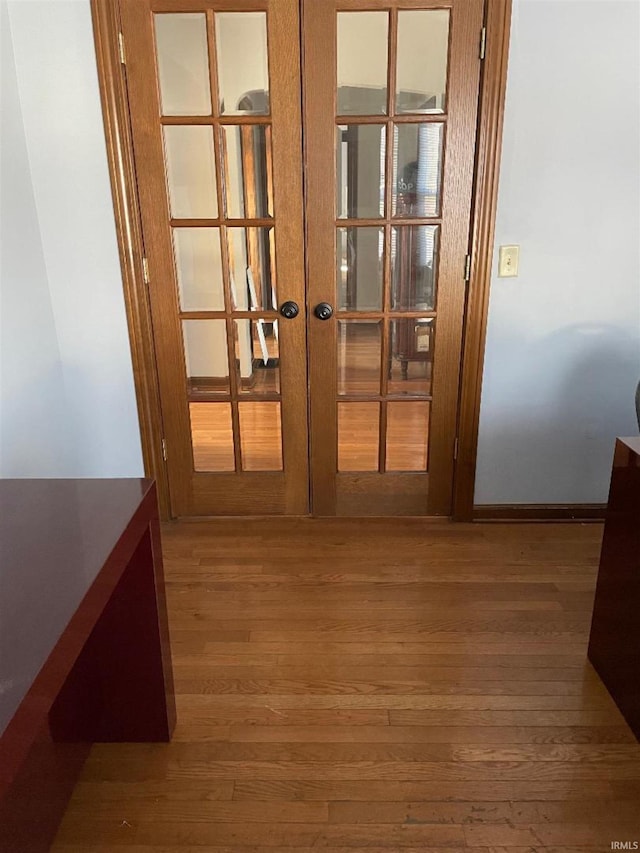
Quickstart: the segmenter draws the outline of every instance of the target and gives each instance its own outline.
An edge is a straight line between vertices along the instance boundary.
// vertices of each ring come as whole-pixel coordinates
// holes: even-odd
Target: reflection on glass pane
[[[391,264],[392,268],[392,309],[412,311],[420,310],[429,311],[434,310],[437,290],[437,267],[436,263],[440,226],[407,226],[392,228]]]
[[[192,443],[194,466],[196,471],[216,472],[235,471],[234,446],[231,407],[230,403],[190,403],[189,408],[190,412]]]
[[[262,125],[223,126],[223,142],[227,213],[228,218],[265,218],[273,215],[272,204],[272,175],[270,142],[271,136],[270,127]]]
[[[206,398],[212,394],[229,392],[229,379],[226,324],[224,320],[183,320],[183,336],[189,398],[193,400]]]
[[[254,394],[268,394],[279,393],[280,387],[278,330],[278,321],[240,319],[236,321],[236,363],[238,371],[238,389],[242,392]]]
[[[391,356],[389,370],[388,395],[405,395],[410,396],[431,394],[431,385],[434,349],[434,331],[435,321],[431,318],[404,318],[391,320]]]
[[[243,470],[248,471],[277,471],[282,470],[282,436],[280,402],[240,402],[238,405],[239,411],[241,446]]]
[[[430,217],[439,215],[440,205],[443,132],[442,123],[430,123],[428,124],[407,124],[394,127],[394,160],[393,212],[396,217]]]
[[[427,470],[427,457],[430,403],[425,401],[407,403],[403,402],[389,402],[387,408],[386,465],[386,471],[408,471],[423,472]]]
[[[381,321],[364,321],[338,320],[338,391],[339,395],[381,394],[380,370],[381,366]]]
[[[274,244],[273,228],[227,228],[229,259],[230,284],[233,307],[237,310],[277,310]]]
[[[216,42],[218,57],[218,81],[220,96],[220,113],[226,115],[249,114],[269,114],[269,89],[266,12],[222,12],[215,14],[216,30]]]
[[[173,228],[174,250],[180,298],[181,311],[217,311],[224,310],[224,291],[219,228]]]
[[[439,113],[444,111],[446,95],[449,33],[449,10],[401,10],[398,15],[398,28],[396,102],[396,113]]]
[[[178,13],[176,14],[154,14],[158,71],[161,99],[162,114],[166,116],[187,115],[211,115],[211,103],[209,69],[206,27],[206,19],[204,13]]]
[[[359,311],[382,310],[384,241],[384,232],[382,228],[362,227],[337,228],[337,301],[339,310]]]
[[[216,218],[218,214],[214,152],[212,128],[205,126],[163,126],[167,179],[170,201],[171,214],[173,218]]]
[[[375,402],[359,403],[338,403],[338,472],[368,471],[379,471],[379,416],[380,404]]]
[[[387,113],[388,21],[388,12],[338,12],[337,19],[337,115],[374,115]]]
[[[378,218],[384,215],[386,141],[386,127],[379,125],[348,125],[336,127],[336,136],[337,214],[339,218]]]

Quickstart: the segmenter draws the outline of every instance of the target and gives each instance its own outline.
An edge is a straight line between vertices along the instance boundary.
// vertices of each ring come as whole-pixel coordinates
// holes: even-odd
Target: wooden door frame
[[[120,21],[118,0],[91,0],[91,6],[99,83],[105,132],[105,137],[130,344],[145,476],[156,479],[160,515],[163,520],[171,519],[171,511],[168,478],[163,449],[163,424],[150,309],[145,278],[144,262],[145,254],[137,189],[137,183],[129,118],[128,96],[119,40]]]
[[[153,340],[153,330],[143,264],[145,254],[136,184],[136,175],[128,109],[126,79],[120,53],[119,0],[91,0],[97,68],[105,130],[105,135],[138,410],[145,475],[156,479],[161,518],[171,518],[168,477],[163,454],[163,423]],[[452,516],[455,521],[472,521],[482,376],[494,238],[508,57],[512,0],[485,0],[486,51],[481,76],[470,252],[471,258],[471,276],[468,287],[463,346],[458,419],[458,450],[454,476]]]
[[[471,521],[474,517],[474,499],[478,435],[488,309],[494,245],[509,48],[512,0],[485,0],[485,57],[481,74],[475,170],[471,220],[470,271],[464,329],[458,419],[457,452],[453,489],[452,517],[453,521]]]

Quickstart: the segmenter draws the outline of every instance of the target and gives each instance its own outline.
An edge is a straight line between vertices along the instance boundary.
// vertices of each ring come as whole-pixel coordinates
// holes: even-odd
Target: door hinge
[[[118,41],[119,49],[120,61],[122,65],[126,65],[126,59],[124,38],[123,33],[119,31],[118,36]]]
[[[167,443],[165,438],[161,439],[162,452],[163,459],[166,463],[167,461]]]
[[[459,438],[457,437],[455,438],[454,447],[454,461],[457,461],[458,457],[459,447]]]
[[[143,257],[142,260],[143,276],[144,282],[148,285],[150,281],[148,261],[146,257]]]
[[[467,255],[465,259],[464,277],[464,281],[466,282],[470,281],[471,273],[471,255]]]
[[[487,27],[483,27],[481,30],[480,41],[480,51],[479,56],[480,60],[484,60],[486,53]]]

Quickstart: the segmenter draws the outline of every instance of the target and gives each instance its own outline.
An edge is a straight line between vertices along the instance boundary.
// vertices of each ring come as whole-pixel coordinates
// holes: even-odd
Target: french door
[[[482,0],[304,0],[304,21],[307,230],[310,354],[311,451],[314,509],[320,514],[449,515],[451,504],[461,347],[465,298],[465,260],[468,250],[480,60],[478,47],[483,15]],[[330,323],[315,320],[312,307],[326,302],[334,308]]]
[[[224,514],[300,514],[309,511],[308,467],[305,310],[287,320],[277,312],[281,302],[305,304],[301,144],[299,18],[298,0],[214,0],[122,0],[121,7],[131,119],[163,418],[172,513],[178,516]]]
[[[478,91],[482,0],[301,0],[244,0],[120,0],[129,102],[172,509],[175,516],[280,514],[355,515],[446,515],[450,513]]]

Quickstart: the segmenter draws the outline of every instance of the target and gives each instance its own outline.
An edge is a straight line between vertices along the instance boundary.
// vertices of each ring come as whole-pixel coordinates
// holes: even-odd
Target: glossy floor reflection
[[[349,402],[338,404],[338,470],[342,472],[377,471],[379,456],[379,428],[380,404],[375,402]],[[386,471],[426,471],[427,465],[429,403],[425,401],[388,403]],[[229,403],[192,403],[190,407],[195,471],[231,472],[235,469],[231,408]],[[282,469],[280,403],[248,401],[239,403],[243,469],[253,471]]]
[[[59,832],[53,853],[262,853],[445,851],[460,853],[582,853],[611,850],[611,840],[637,838],[640,788],[640,747],[585,657],[600,543],[600,524],[455,524],[402,519],[269,519],[167,524],[163,544],[179,724],[171,744],[95,744]]]
[[[381,327],[377,322],[340,322],[338,338],[338,471],[343,472],[374,472],[379,470],[379,444],[380,402],[369,398],[379,396],[382,389],[381,370]],[[410,398],[430,392],[431,362],[419,353],[406,361],[393,351],[385,368],[389,378],[386,440],[386,471],[427,471],[427,463],[430,409],[430,401]],[[280,403],[258,399],[260,395],[271,395],[279,389],[279,367],[277,342],[274,336],[267,336],[266,340],[270,361],[254,356],[251,370],[245,370],[239,407],[243,470],[282,470],[282,435]],[[215,394],[208,398],[202,396],[190,405],[194,467],[197,472],[231,472],[235,470],[234,437],[230,403],[215,401]]]
[[[242,466],[244,471],[282,471],[282,437],[280,403],[271,401],[241,401],[238,406]],[[231,472],[235,470],[234,442],[231,415],[231,405],[227,403],[190,403],[194,467],[196,471],[208,471]]]

